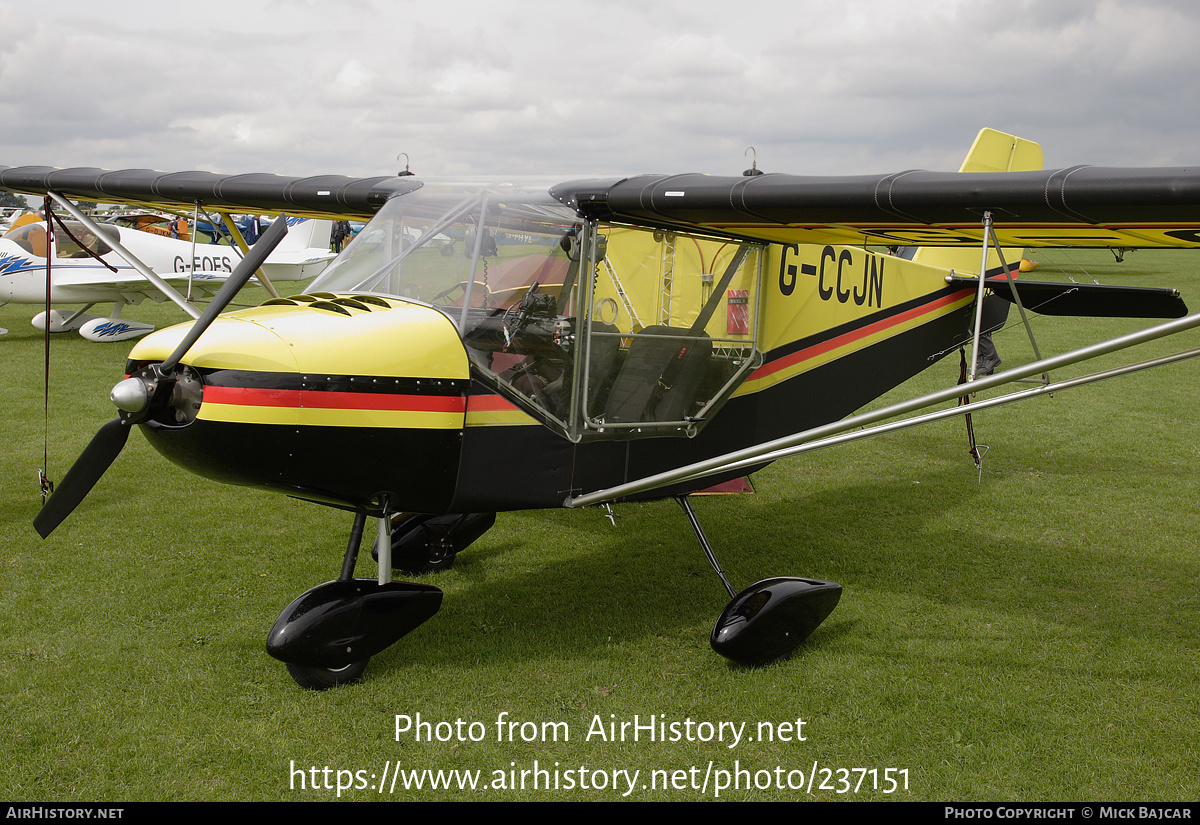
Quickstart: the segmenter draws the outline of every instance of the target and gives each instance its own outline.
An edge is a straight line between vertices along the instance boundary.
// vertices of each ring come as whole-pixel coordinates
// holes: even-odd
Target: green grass
[[[440,614],[372,662],[363,684],[319,694],[302,691],[264,650],[265,634],[283,607],[306,588],[337,575],[350,518],[344,513],[250,490],[220,486],[176,470],[137,435],[80,509],[46,542],[30,526],[39,504],[36,477],[48,431],[51,475],[58,479],[113,410],[107,399],[130,345],[93,345],[72,334],[53,338],[50,423],[43,419],[41,337],[27,324],[36,307],[0,307],[0,411],[6,443],[2,476],[4,597],[0,602],[0,789],[17,800],[324,800],[335,791],[292,788],[291,765],[381,774],[389,760],[407,769],[497,771],[543,768],[641,771],[633,799],[696,800],[714,796],[689,789],[643,789],[652,770],[763,769],[859,768],[908,770],[908,790],[846,794],[818,789],[724,791],[722,799],[1089,800],[1193,800],[1200,797],[1200,651],[1196,386],[1200,365],[1191,362],[976,415],[978,439],[989,446],[981,482],[967,454],[962,421],[945,422],[784,461],[756,475],[757,494],[698,500],[696,508],[736,587],[774,574],[834,578],[846,588],[840,607],[790,661],[758,670],[733,669],[708,649],[707,636],[725,598],[675,503],[619,505],[615,529],[598,510],[506,514],[450,571],[431,580],[447,592]],[[720,743],[584,740],[594,719],[622,722],[653,714],[677,722],[804,722],[805,741]],[[1075,253],[1103,282],[1175,285],[1200,309],[1200,279],[1188,254],[1136,252],[1119,266],[1105,253]],[[348,799],[620,799],[620,790],[555,790],[347,791]],[[1039,318],[1034,328],[1045,353],[1137,328],[1140,322]],[[420,714],[423,721],[480,722],[488,741],[418,742],[395,734],[395,716]],[[570,741],[496,742],[495,721],[504,710],[514,722],[566,723]],[[949,359],[880,403],[945,385],[957,377],[957,359]],[[1030,359],[1023,330],[1016,325],[996,336],[1006,368]],[[180,315],[170,306],[130,307],[130,316],[166,324]],[[1143,347],[1148,356],[1185,347],[1166,341]],[[365,553],[358,574],[373,575]]]

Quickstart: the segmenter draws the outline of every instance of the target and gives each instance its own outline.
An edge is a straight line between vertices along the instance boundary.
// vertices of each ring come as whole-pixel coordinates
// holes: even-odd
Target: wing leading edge
[[[308,177],[290,177],[259,173],[226,175],[197,171],[170,173],[148,170],[112,171],[94,168],[39,167],[0,167],[0,188],[28,194],[43,194],[51,190],[87,200],[155,206],[200,204],[211,209],[262,214],[285,211],[292,215],[324,217],[329,216],[370,218],[390,197],[420,189],[421,182],[413,177],[390,177],[354,178],[331,175]]]

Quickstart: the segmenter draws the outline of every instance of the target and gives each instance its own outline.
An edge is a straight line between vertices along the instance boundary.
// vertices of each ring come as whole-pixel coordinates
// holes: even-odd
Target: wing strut
[[[231,213],[225,212],[218,212],[222,217],[236,248],[240,250],[243,257],[248,253],[249,247],[240,232],[234,221]],[[281,298],[279,294],[260,266],[255,275],[272,298]]]
[[[191,258],[192,264],[188,270],[188,287],[187,300],[193,301],[193,286],[196,256],[197,236],[197,230],[200,207],[200,202],[196,199],[194,206],[191,232]]]
[[[1027,314],[1018,294],[1012,275],[994,230],[991,212],[985,211],[983,217],[983,233],[982,254],[975,313],[975,322],[972,343],[972,355],[969,372],[966,380],[969,384],[977,379],[980,340],[982,333],[982,317],[985,287],[987,276],[987,261],[989,246],[994,246],[1001,263],[1001,268],[1012,292],[1013,300],[1019,311],[1034,353],[1035,359],[1041,361],[1042,357],[1031,328]],[[1042,373],[1040,383],[1048,383],[1049,379],[1048,373]]]
[[[1036,387],[847,434],[843,434],[893,417],[959,398],[963,391],[961,385],[952,387],[751,447],[622,484],[566,499],[563,506],[570,508],[593,505],[667,486],[688,482],[717,473],[754,467],[785,457],[886,432],[902,429],[981,409],[997,406],[1199,356],[1200,347],[1171,355],[1052,384],[1040,384]],[[990,376],[976,379],[972,386],[973,393],[1006,384],[1200,326],[1200,312]]]
[[[187,300],[165,281],[146,266],[116,240],[103,231],[88,217],[66,198],[54,191],[48,191],[48,196],[65,209],[74,219],[79,221],[98,237],[104,238],[106,243],[125,261],[193,319],[200,319],[201,311]]]

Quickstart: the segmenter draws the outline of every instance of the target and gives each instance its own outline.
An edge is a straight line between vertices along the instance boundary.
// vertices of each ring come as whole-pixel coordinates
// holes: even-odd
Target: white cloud
[[[866,0],[839,3],[771,0],[583,3],[540,0],[361,3],[303,2],[174,4],[61,0],[35,13],[20,6],[0,6],[0,114],[7,126],[1,163],[195,168],[368,175],[396,171],[396,153],[408,152],[418,173],[612,173],[695,170],[735,174],[747,165],[744,149],[754,144],[763,168],[804,173],[875,172],[914,167],[953,168],[982,124],[1017,131],[1044,143],[1048,163],[1181,164],[1196,161],[1199,8],[1185,2],[985,3],[951,0],[911,4]]]

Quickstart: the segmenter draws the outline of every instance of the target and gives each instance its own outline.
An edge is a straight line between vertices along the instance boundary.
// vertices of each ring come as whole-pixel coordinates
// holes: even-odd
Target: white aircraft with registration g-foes
[[[159,302],[173,296],[151,281],[139,264],[173,288],[203,297],[214,295],[242,257],[241,251],[233,246],[203,243],[106,223],[88,226],[72,218],[54,226],[48,234],[46,221],[25,222],[0,236],[0,302],[46,304],[47,262],[50,266],[50,304],[84,306],[68,313],[55,309],[35,315],[32,325],[44,331],[49,316],[50,332],[78,331],[90,341],[121,341],[150,333],[154,325],[120,317],[125,304],[138,304],[147,297]],[[317,275],[334,256],[329,250],[330,220],[292,218],[293,230],[262,267],[267,280],[303,280]],[[110,302],[115,306],[107,317],[87,313],[94,304]]]
[[[441,183],[410,177],[356,179],[0,168],[0,188],[102,200],[199,202],[215,209],[372,218],[306,293],[219,315],[282,230],[282,222],[268,230],[196,323],[162,330],[137,343],[111,396],[119,414],[104,425],[45,503],[34,524],[45,538],[70,514],[117,457],[135,424],[169,461],[218,482],[255,486],[350,512],[354,520],[339,577],[305,592],[281,613],[266,646],[304,687],[322,688],[357,680],[371,659],[438,611],[443,593],[432,584],[392,581],[392,573],[442,569],[492,524],[498,511],[595,505],[633,499],[676,497],[730,597],[710,636],[713,650],[743,665],[787,658],[837,605],[842,587],[819,578],[770,577],[737,592],[724,575],[688,496],[789,455],[1042,394],[1200,354],[1200,349],[1070,380],[1051,380],[1052,370],[1199,326],[1175,290],[1029,281],[1015,276],[1024,247],[1200,247],[1200,170],[1078,167],[1044,172],[1036,143],[984,129],[959,173],[910,172],[854,177],[656,175],[538,185]],[[972,366],[990,324],[985,303],[1047,314],[1158,318],[1143,330],[1067,353],[1043,357],[993,375],[967,374],[970,387],[955,386],[865,413],[852,413],[956,350]],[[353,576],[366,519],[378,519],[376,580]],[[989,398],[980,392],[1025,378],[1030,386]],[[972,392],[977,400],[944,409]]]

